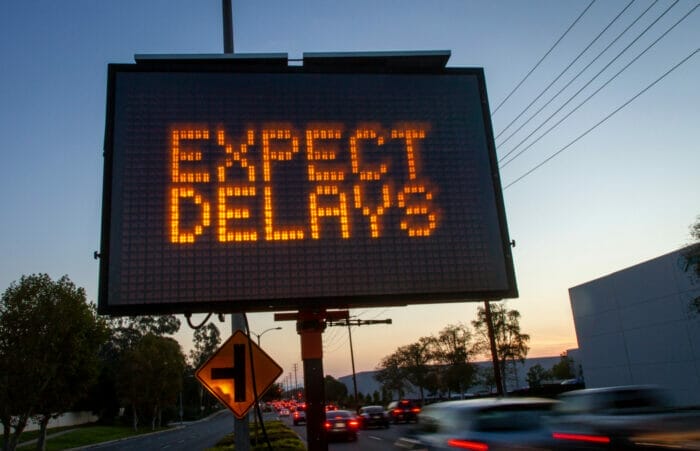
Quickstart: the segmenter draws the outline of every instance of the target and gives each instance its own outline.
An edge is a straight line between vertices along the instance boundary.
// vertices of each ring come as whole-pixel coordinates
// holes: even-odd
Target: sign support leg
[[[306,420],[308,451],[328,451],[328,445],[324,427],[325,419],[325,396],[323,366],[323,351],[322,335],[328,321],[348,320],[350,313],[346,310],[332,311],[307,309],[294,313],[279,313],[274,315],[275,321],[284,321],[295,320],[297,329],[301,340],[301,351],[304,369],[304,382],[306,397]]]
[[[325,418],[325,397],[322,352],[322,334],[325,327],[325,312],[315,313],[301,311],[297,320],[297,329],[301,339],[301,349],[304,371],[304,381],[306,397],[306,421],[308,448],[309,451],[328,451],[328,446],[324,428]]]

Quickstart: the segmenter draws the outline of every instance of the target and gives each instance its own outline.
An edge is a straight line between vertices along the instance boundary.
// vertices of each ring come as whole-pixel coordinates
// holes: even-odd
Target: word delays
[[[194,374],[202,385],[233,412],[236,417],[240,419],[244,418],[255,402],[255,395],[261,396],[282,373],[282,368],[242,331],[237,331]],[[255,374],[255,385],[253,385],[253,370]]]

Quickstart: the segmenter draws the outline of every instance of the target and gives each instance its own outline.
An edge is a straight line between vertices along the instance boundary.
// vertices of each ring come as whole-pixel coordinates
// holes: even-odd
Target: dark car
[[[359,413],[360,425],[362,429],[366,429],[370,427],[378,427],[389,428],[389,417],[382,406],[378,406],[365,406],[360,409]]]
[[[540,398],[485,398],[481,399],[442,402],[426,406],[421,413],[418,426],[406,436],[399,439],[395,445],[400,448],[414,450],[450,450],[459,449],[496,451],[503,450],[539,450],[556,449],[556,444],[547,425],[547,418],[557,401]]]
[[[335,410],[326,412],[325,430],[329,441],[335,440],[356,441],[358,436],[359,422],[357,418],[352,412],[344,410]]]
[[[421,409],[417,402],[407,399],[396,401],[392,401],[389,405],[387,411],[392,422],[396,424],[400,422],[413,422],[417,421],[418,413],[420,413]]]
[[[294,426],[301,424],[299,423],[306,423],[306,417],[305,406],[299,405],[292,415],[293,421]]]

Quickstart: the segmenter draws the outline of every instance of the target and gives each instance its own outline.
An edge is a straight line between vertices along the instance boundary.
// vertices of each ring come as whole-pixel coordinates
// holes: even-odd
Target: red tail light
[[[468,450],[475,451],[488,451],[489,448],[487,444],[479,442],[472,441],[459,439],[451,439],[446,443],[449,447]]]
[[[397,415],[401,414],[403,411],[404,410],[400,409],[397,408],[393,410],[393,413]]]
[[[603,444],[609,444],[611,441],[609,437],[603,436],[584,434],[557,433],[556,433],[552,433],[552,438],[559,440],[564,440],[585,442]]]
[[[332,425],[331,424],[330,422],[326,421],[324,424],[325,429],[330,429]]]
[[[415,407],[411,409],[411,412],[415,413],[417,413],[415,414],[420,413],[421,409],[419,407]]]
[[[352,420],[348,421],[348,426],[351,428],[358,428],[359,426],[359,422],[356,420]]]

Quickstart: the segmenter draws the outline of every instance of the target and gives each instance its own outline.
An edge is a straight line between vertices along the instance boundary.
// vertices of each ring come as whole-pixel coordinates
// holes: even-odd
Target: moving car
[[[413,422],[417,421],[418,414],[421,410],[419,405],[414,401],[407,399],[403,399],[398,401],[392,401],[389,405],[387,411],[392,422],[396,424],[400,422]]]
[[[306,423],[306,419],[305,406],[299,406],[297,408],[292,415],[293,423],[295,426],[300,424],[301,423]]]
[[[547,425],[547,417],[556,403],[554,400],[541,398],[486,398],[470,400],[448,401],[426,406],[420,414],[418,425],[404,437],[400,438],[395,444],[399,448],[414,450],[449,450],[460,449],[486,451],[556,449],[555,442]]]
[[[552,433],[562,449],[607,449],[611,450],[626,449],[700,449],[700,411],[688,409],[679,412],[672,408],[664,391],[658,387],[646,385],[632,385],[576,390],[564,393],[559,398],[560,402],[554,411],[556,415],[551,420]]]
[[[360,425],[362,429],[366,429],[370,427],[378,427],[389,428],[389,417],[382,406],[374,405],[372,406],[365,406],[360,409],[359,412]]]
[[[345,410],[326,411],[326,420],[324,425],[328,440],[330,441],[335,440],[356,441],[358,436],[359,422],[357,418],[352,412]]]

